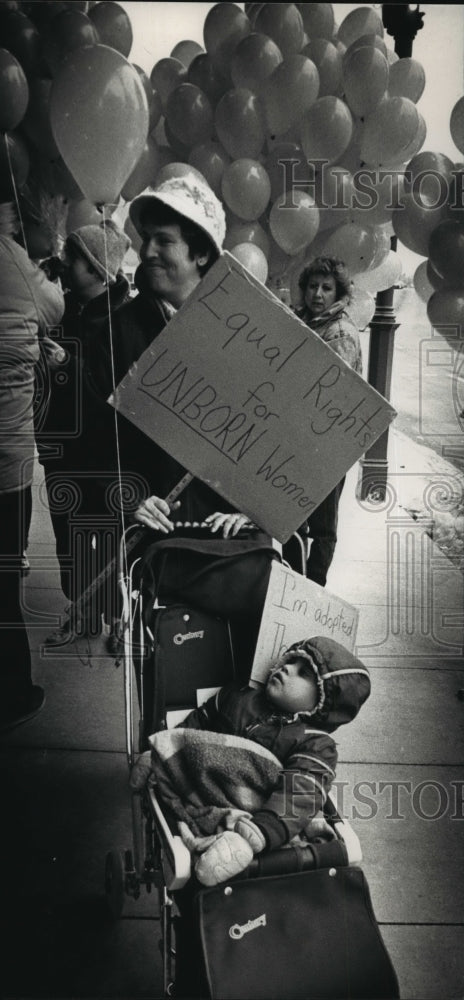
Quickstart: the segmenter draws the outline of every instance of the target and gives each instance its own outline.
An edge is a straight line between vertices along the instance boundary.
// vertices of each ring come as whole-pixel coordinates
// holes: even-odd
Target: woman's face
[[[335,303],[337,296],[336,282],[333,275],[318,274],[314,274],[310,276],[305,293],[305,304],[310,314],[314,316],[317,316],[324,312]]]
[[[189,247],[184,239],[179,224],[158,224],[154,222],[146,221],[143,226],[140,256],[147,281],[151,290],[173,304],[176,308],[180,307],[202,278],[198,265],[207,263],[207,256],[204,260],[200,254],[190,255]]]

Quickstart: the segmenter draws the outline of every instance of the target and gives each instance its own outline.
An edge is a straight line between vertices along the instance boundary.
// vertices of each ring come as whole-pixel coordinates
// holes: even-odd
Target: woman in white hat
[[[138,294],[113,317],[111,345],[108,331],[91,345],[87,365],[87,377],[98,390],[100,397],[106,400],[120,381],[186,300],[221,253],[226,227],[222,205],[208,185],[192,173],[170,178],[153,190],[136,198],[130,206],[130,217],[142,241],[140,252],[141,263],[134,277]],[[114,410],[106,405],[103,409],[99,429],[105,425],[105,468],[110,454],[111,468],[121,468],[123,481],[130,483],[131,507],[137,521],[165,535],[174,529],[170,508],[164,499],[187,471],[169,455],[121,415],[117,413],[118,457],[116,451]],[[198,479],[194,479],[184,490],[176,504],[176,519],[185,522],[203,522],[207,517],[212,532],[219,532],[225,537],[236,534],[249,521]]]
[[[105,399],[182,305],[220,254],[225,234],[225,215],[221,204],[209,186],[193,173],[170,178],[153,190],[136,198],[130,206],[130,217],[142,241],[140,252],[141,263],[134,277],[138,295],[120,309],[114,318],[112,332],[113,356],[111,360],[108,336],[99,338],[92,346],[88,367],[90,377]],[[122,472],[136,474],[140,480],[140,503],[135,505],[135,519],[151,528],[166,534],[174,529],[169,507],[163,499],[184,474],[184,469],[122,416],[118,415],[119,450]],[[178,503],[177,519],[185,521],[201,521],[221,510],[211,522],[212,530],[221,530],[225,537],[236,533],[247,520],[208,487],[195,479],[184,491]],[[114,415],[107,414],[107,422],[114,428]]]

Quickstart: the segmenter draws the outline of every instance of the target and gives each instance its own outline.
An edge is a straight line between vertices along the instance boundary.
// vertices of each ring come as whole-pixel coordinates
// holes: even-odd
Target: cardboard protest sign
[[[132,368],[114,392],[113,405],[186,468],[280,541],[286,541],[386,428],[396,413],[389,403],[348,366],[327,345],[228,253],[223,254],[202,280],[187,301]]]
[[[270,668],[282,652],[295,642],[318,635],[333,638],[352,652],[355,645],[359,614],[354,607],[307,578],[278,562],[273,562],[259,632],[251,675],[252,682],[262,683],[266,681]]]

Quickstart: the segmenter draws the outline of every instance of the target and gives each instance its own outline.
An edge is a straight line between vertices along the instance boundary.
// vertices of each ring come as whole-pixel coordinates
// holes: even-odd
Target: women
[[[220,254],[225,233],[225,220],[222,206],[208,185],[189,174],[167,180],[152,191],[135,198],[130,207],[130,217],[142,240],[140,252],[141,262],[135,277],[138,294],[119,309],[113,319],[111,335],[112,350],[110,356],[109,337],[102,335],[94,339],[89,349],[85,375],[102,399],[106,399],[193,291]],[[123,476],[131,476],[140,495],[134,518],[148,527],[165,535],[174,529],[169,506],[163,498],[185,474],[185,469],[123,417],[118,414],[119,460]],[[247,520],[223,501],[207,486],[195,479],[182,493],[176,509],[176,519],[188,521],[202,521],[209,515],[214,515],[212,526],[225,535],[233,533]],[[105,404],[98,425],[106,428],[107,450],[111,448],[114,467],[118,464],[114,442],[114,411]],[[192,329],[192,342],[196,333]]]
[[[0,207],[0,260],[2,277],[0,291],[0,614],[0,730],[4,731],[34,716],[44,704],[44,691],[40,686],[32,684],[30,650],[21,607],[21,558],[25,548],[31,514],[31,489],[34,455],[33,403],[35,366],[39,356],[39,334],[59,323],[65,308],[61,286],[50,282],[14,238],[19,227],[14,206],[4,202]]]
[[[104,435],[108,467],[115,468],[115,481],[119,470],[126,494],[130,496],[132,511],[126,503],[125,513],[133,513],[134,519],[163,538],[174,531],[174,522],[206,522],[212,535],[226,538],[235,536],[241,528],[250,524],[248,519],[219,496],[210,486],[195,477],[186,487],[172,506],[164,499],[186,474],[185,468],[122,415],[116,413],[117,447],[115,437],[115,411],[104,401],[185,302],[220,255],[225,234],[225,218],[222,206],[208,185],[192,173],[168,179],[149,192],[138,196],[130,206],[130,218],[142,241],[140,252],[141,262],[135,276],[137,295],[119,309],[113,318],[110,345],[109,331],[103,331],[89,346],[84,375],[87,384],[92,385],[103,406],[98,421],[99,437],[95,436],[95,444],[102,452],[101,440]],[[196,330],[192,328],[192,353],[195,349]],[[256,640],[254,622],[250,644],[250,649]]]
[[[67,289],[61,333],[67,348],[57,378],[51,380],[50,398],[36,435],[40,460],[43,464],[51,518],[54,532],[63,593],[72,602],[91,584],[96,573],[95,566],[105,543],[105,534],[112,531],[111,515],[106,508],[105,453],[94,454],[98,414],[94,412],[93,399],[83,386],[82,367],[90,343],[99,337],[108,320],[129,298],[129,285],[121,269],[131,240],[110,219],[99,225],[85,225],[70,233],[65,242],[61,269]],[[76,617],[80,632],[93,634],[100,629],[101,610],[105,610],[110,618],[114,609],[104,607],[103,593],[96,599]],[[69,621],[62,628],[53,631],[45,640],[48,646],[61,645],[69,639]],[[63,510],[62,490],[76,494],[75,511]],[[78,547],[79,554],[70,567],[71,555]],[[83,525],[83,518],[87,519],[87,529]]]
[[[334,257],[318,257],[305,267],[299,278],[299,287],[302,298],[302,306],[296,310],[298,316],[355,371],[362,375],[362,358],[358,331],[348,312],[351,296],[351,283],[344,261]],[[333,558],[337,537],[338,505],[344,482],[344,477],[326,498],[312,513],[306,523],[312,542],[307,563],[307,577],[322,586],[326,584],[328,570]]]

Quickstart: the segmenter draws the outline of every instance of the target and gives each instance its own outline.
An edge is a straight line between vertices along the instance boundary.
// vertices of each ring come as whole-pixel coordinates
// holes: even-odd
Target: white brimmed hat
[[[158,202],[168,206],[180,215],[192,222],[197,226],[208,236],[218,252],[221,252],[226,230],[225,214],[221,203],[207,183],[202,181],[193,173],[170,178],[151,190],[145,192],[134,199],[130,206],[129,215],[137,231],[141,235],[142,226],[140,219],[142,213],[145,208]]]

